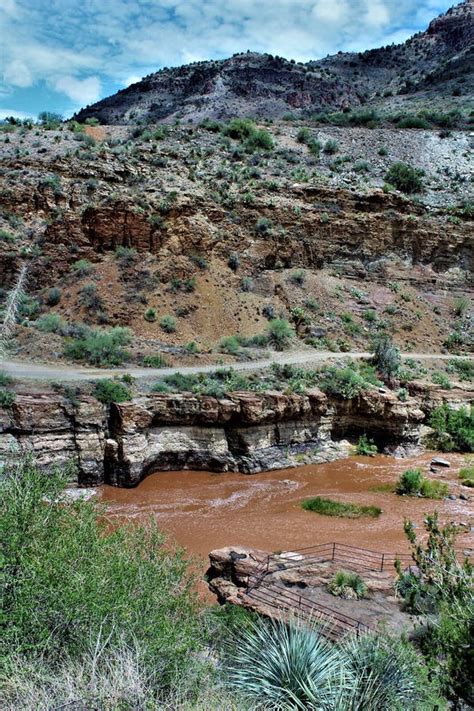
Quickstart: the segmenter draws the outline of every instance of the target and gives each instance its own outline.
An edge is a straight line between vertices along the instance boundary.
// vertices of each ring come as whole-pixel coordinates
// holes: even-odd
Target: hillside
[[[409,104],[447,110],[465,107],[468,100],[471,107],[474,88],[474,0],[465,0],[444,14],[432,21],[425,32],[419,33],[401,45],[393,45],[360,53],[342,53],[306,64],[287,60],[281,57],[251,52],[235,55],[229,59],[197,62],[186,66],[162,69],[121,91],[80,111],[74,118],[81,122],[94,116],[103,124],[132,124],[138,122],[175,121],[198,122],[206,118],[225,120],[237,116],[272,119],[281,118],[288,114],[299,117],[330,111],[339,111],[366,106],[389,112]]]

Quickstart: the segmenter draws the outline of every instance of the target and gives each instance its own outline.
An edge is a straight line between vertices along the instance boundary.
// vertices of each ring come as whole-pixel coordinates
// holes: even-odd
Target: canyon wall
[[[351,400],[329,398],[317,388],[301,394],[234,392],[221,399],[188,393],[170,394],[153,394],[120,404],[114,403],[108,408],[89,396],[83,395],[72,401],[56,393],[18,395],[10,409],[0,409],[0,458],[17,449],[32,452],[41,466],[64,465],[71,460],[76,463],[79,485],[98,485],[104,482],[119,486],[135,486],[151,471],[188,469],[252,473],[302,464],[324,462],[347,455],[348,445],[344,440],[366,434],[375,441],[381,450],[389,451],[420,446],[426,413],[442,400],[456,406],[471,400],[472,392],[426,389],[402,403],[394,393],[383,389],[363,392]]]

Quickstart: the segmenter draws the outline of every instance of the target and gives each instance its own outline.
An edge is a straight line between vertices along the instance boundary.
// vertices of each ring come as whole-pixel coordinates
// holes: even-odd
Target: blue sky
[[[427,25],[431,19],[449,8],[453,3],[440,0],[134,0],[0,0],[0,118],[12,114],[36,117],[40,110],[56,111],[67,117],[79,108],[111,94],[163,66],[174,66],[203,59],[222,58],[249,49],[307,61],[340,51],[357,51],[404,40]]]

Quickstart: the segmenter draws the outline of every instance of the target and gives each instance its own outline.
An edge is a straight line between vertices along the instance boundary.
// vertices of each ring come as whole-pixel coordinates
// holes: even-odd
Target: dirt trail
[[[128,374],[136,378],[155,378],[180,373],[185,374],[212,373],[224,367],[231,367],[237,371],[254,371],[268,368],[274,363],[284,364],[303,365],[347,358],[369,358],[373,355],[368,352],[348,352],[344,353],[327,351],[293,351],[291,352],[274,354],[270,357],[260,360],[237,363],[224,366],[220,364],[204,366],[179,366],[157,369],[131,366],[122,368],[102,369],[60,364],[44,364],[11,360],[0,361],[0,369],[17,379],[54,380],[84,381],[107,378]],[[448,360],[461,357],[448,354],[418,353],[401,353],[402,358],[410,358],[416,360]]]

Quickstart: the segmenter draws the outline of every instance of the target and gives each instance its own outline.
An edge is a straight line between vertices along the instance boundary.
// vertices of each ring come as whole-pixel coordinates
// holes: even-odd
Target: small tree
[[[393,343],[389,336],[384,335],[376,340],[374,350],[373,363],[384,379],[390,380],[398,374],[401,363],[400,353],[398,348]]]

